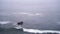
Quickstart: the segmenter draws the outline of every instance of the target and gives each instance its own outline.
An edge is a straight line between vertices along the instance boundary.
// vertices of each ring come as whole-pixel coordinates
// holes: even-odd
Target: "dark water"
[[[23,34],[25,33],[21,30],[18,30],[13,28],[11,29],[5,29],[0,31],[0,34]]]

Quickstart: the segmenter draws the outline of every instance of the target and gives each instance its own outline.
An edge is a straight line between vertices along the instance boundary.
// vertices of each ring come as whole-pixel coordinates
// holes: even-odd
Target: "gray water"
[[[0,24],[1,24],[5,24],[0,26],[0,27],[9,28],[15,27],[14,26],[10,24],[15,23],[22,21],[24,22],[23,26],[24,28],[33,29],[46,30],[53,30],[60,31],[60,0],[0,0]],[[6,21],[10,22],[6,25],[5,26],[6,22]],[[3,22],[4,23],[2,23],[2,22]]]
[[[8,29],[0,28],[0,34],[60,34],[60,31],[54,31],[50,30],[52,31],[47,30],[43,31],[45,30],[39,30],[41,31],[34,29],[36,30],[32,29],[22,29],[10,28]]]

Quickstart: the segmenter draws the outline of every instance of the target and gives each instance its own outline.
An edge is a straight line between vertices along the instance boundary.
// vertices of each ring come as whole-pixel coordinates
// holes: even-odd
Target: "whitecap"
[[[0,21],[0,24],[6,24],[10,23],[10,21]]]
[[[29,29],[23,28],[24,33],[25,32],[36,33],[60,33],[60,31],[50,30],[43,30],[33,29]]]

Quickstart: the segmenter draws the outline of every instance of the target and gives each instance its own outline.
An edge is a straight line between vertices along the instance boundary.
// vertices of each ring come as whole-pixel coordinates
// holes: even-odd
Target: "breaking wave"
[[[43,30],[33,29],[29,29],[23,28],[24,33],[25,32],[32,33],[52,33],[52,34],[54,33],[57,34],[55,33],[60,34],[60,31],[48,30]]]
[[[25,32],[36,33],[60,33],[60,31],[56,31],[50,30],[43,30],[31,29],[27,29],[23,28],[23,29]]]
[[[24,29],[23,30],[22,34],[23,32],[32,33],[40,33],[38,34],[43,33],[48,33],[46,34],[50,33],[54,34],[52,33],[57,34],[55,33],[60,34],[60,31],[52,30],[44,30],[32,29],[22,28],[21,26],[17,26],[13,28],[16,28],[14,29],[9,29],[7,32],[9,31],[10,33],[11,31],[12,30],[13,30],[13,33],[15,31],[16,33],[19,28],[20,28]],[[6,24],[6,22],[0,22],[0,24]],[[21,33],[21,31],[18,32]],[[12,24],[15,25],[17,24]],[[8,21],[7,23],[9,23]],[[3,31],[5,32],[7,31],[5,31]],[[0,29],[0,31],[1,31],[1,30]]]

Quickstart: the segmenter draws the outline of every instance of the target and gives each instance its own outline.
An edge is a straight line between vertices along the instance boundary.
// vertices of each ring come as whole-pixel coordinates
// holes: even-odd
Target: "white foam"
[[[10,21],[0,21],[0,24],[5,24],[10,23]]]
[[[13,27],[17,29],[22,29],[21,25],[16,25],[16,27]]]
[[[29,29],[23,28],[24,33],[25,32],[36,33],[60,33],[60,31],[56,31],[50,30],[41,30],[33,29]]]

